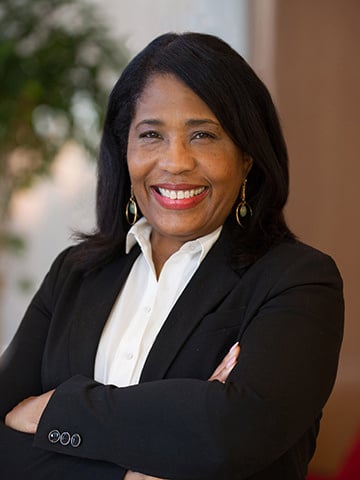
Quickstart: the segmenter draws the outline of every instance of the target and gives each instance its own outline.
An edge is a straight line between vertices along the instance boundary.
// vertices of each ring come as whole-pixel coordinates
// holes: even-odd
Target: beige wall
[[[305,241],[331,254],[336,260],[344,278],[346,305],[346,329],[337,383],[325,412],[317,452],[312,465],[313,470],[328,473],[335,471],[341,463],[349,445],[360,425],[360,295],[358,291],[360,282],[360,193],[360,54],[360,0],[255,0],[253,4],[252,41],[252,62],[274,94],[288,143],[291,165],[291,194],[287,210],[287,216],[292,229]],[[271,3],[271,13],[265,11]]]

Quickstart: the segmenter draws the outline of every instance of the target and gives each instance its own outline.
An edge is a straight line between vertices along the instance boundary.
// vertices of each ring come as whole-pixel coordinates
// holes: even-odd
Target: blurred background
[[[57,253],[72,242],[71,235],[74,230],[89,231],[93,228],[97,147],[108,93],[126,62],[156,36],[167,31],[196,31],[216,34],[229,43],[246,58],[270,89],[280,114],[290,154],[291,193],[287,209],[287,218],[292,229],[304,241],[330,254],[335,258],[344,278],[346,303],[346,327],[337,383],[324,414],[317,452],[311,466],[311,471],[332,478],[341,468],[360,429],[360,322],[360,296],[357,290],[357,279],[360,268],[359,186],[360,172],[360,59],[360,1],[356,0],[199,0],[59,0],[2,0],[0,6],[0,351],[8,344],[18,325],[29,301]]]

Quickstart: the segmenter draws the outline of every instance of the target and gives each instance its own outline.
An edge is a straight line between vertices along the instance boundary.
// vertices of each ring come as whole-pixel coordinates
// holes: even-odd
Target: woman
[[[19,330],[2,361],[1,374],[2,451],[0,469],[13,479],[27,472],[30,478],[124,479],[140,478],[201,479],[304,479],[315,445],[321,412],[334,384],[343,326],[342,282],[334,262],[327,256],[295,240],[282,215],[288,192],[287,152],[277,116],[268,91],[244,60],[224,42],[207,34],[164,34],[153,41],[127,66],[111,94],[101,147],[97,196],[97,231],[58,257],[29,308]],[[14,459],[25,459],[20,467]]]

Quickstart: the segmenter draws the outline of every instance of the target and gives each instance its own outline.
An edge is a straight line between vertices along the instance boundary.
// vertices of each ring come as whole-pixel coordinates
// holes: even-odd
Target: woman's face
[[[137,103],[134,117],[130,126],[127,154],[129,172],[134,191],[135,197],[142,212],[153,228],[152,241],[161,237],[180,243],[208,234],[224,223],[238,197],[241,185],[251,166],[252,160],[242,154],[222,128],[217,118],[205,103],[189,88],[174,76],[157,74],[150,78]]]

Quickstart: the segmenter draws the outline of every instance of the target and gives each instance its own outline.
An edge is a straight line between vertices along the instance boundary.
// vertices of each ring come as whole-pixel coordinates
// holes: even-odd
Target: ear
[[[248,154],[243,154],[243,160],[244,178],[246,178],[247,177],[252,167],[253,163],[253,158]]]

